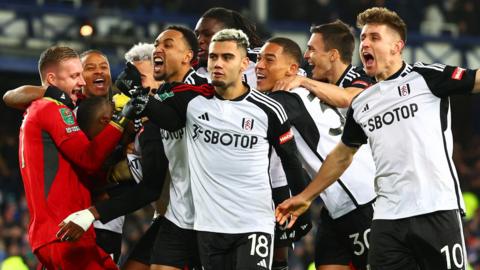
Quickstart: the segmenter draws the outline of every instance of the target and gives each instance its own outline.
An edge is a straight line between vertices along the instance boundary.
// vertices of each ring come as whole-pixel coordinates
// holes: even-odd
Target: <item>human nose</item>
[[[79,81],[78,82],[79,86],[85,86],[86,84],[84,77],[82,76],[83,75],[79,76]]]
[[[306,50],[303,56],[306,61],[308,61],[310,57],[310,53],[309,50]]]
[[[364,38],[364,39],[360,41],[360,45],[359,46],[361,49],[370,47],[371,43],[370,45],[370,40],[368,38]]]
[[[265,68],[265,62],[262,60],[257,60],[256,65],[255,63],[255,68],[257,69],[261,69]]]
[[[202,45],[206,43],[205,37],[204,36],[200,34],[200,35],[197,36],[197,40],[199,45]]]

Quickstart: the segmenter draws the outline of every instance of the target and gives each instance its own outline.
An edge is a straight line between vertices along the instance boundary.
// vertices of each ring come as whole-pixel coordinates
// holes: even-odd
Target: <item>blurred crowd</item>
[[[480,7],[480,0],[392,0],[388,1],[382,0],[347,0],[343,1],[325,0],[305,0],[301,1],[281,0],[268,1],[269,21],[282,21],[299,22],[319,24],[329,22],[338,18],[351,25],[355,24],[356,14],[365,9],[372,6],[384,6],[397,12],[406,22],[409,31],[432,35],[453,35],[480,36],[480,30],[477,26],[480,22],[478,15]],[[119,0],[64,0],[60,1],[48,0],[28,0],[39,5],[47,4],[79,6],[102,10],[120,10],[143,11],[147,13],[155,13],[159,11],[176,14],[184,14],[199,15],[209,8],[215,6],[220,6],[239,11],[252,18],[250,3],[253,1],[245,0],[230,1],[212,0],[197,1],[189,0],[143,0],[139,1]]]
[[[356,14],[372,6],[384,6],[397,12],[407,24],[408,30],[414,32],[420,32],[431,35],[463,35],[476,36],[480,35],[480,30],[477,26],[480,22],[479,14],[480,0],[447,0],[443,1],[433,0],[348,0],[344,1],[322,0],[306,0],[302,1],[280,0],[274,1],[268,1],[269,17],[270,21],[297,21],[318,24],[329,22],[338,18],[351,25],[355,25]],[[140,9],[150,12],[161,10],[181,14],[200,14],[205,10],[213,6],[222,6],[226,8],[242,11],[248,15],[250,0],[232,1],[208,0],[203,1],[181,0],[154,0],[132,1],[123,0],[115,1],[84,0],[83,4],[106,9],[123,9],[127,8],[131,10]]]

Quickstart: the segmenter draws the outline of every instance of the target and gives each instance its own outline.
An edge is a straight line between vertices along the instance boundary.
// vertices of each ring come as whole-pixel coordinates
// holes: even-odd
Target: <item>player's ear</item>
[[[50,85],[55,85],[56,79],[56,77],[54,73],[52,72],[47,72],[45,78],[45,79],[49,86]]]
[[[393,48],[392,53],[393,54],[401,53],[402,52],[404,47],[405,47],[405,42],[403,40],[399,39],[400,40],[397,40],[394,44]]]
[[[183,63],[187,63],[186,64],[190,63],[193,57],[193,55],[194,55],[192,50],[188,50],[188,51],[185,55],[183,61]]]
[[[242,59],[241,66],[241,71],[242,73],[246,71],[249,65],[250,61],[248,57],[246,56],[245,55]]]
[[[297,74],[298,73],[299,65],[296,63],[291,63],[286,73],[286,76],[293,76]]]
[[[333,62],[334,62],[339,59],[340,55],[338,50],[336,49],[331,49],[330,52],[330,61]]]

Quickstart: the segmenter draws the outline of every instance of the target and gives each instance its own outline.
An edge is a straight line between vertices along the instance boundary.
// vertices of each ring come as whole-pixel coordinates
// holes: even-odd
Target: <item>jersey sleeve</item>
[[[70,109],[63,105],[59,105],[53,101],[45,107],[45,117],[42,118],[41,126],[51,137],[62,154],[75,166],[83,170],[88,174],[98,171],[107,157],[114,149],[121,137],[123,130],[119,129],[116,125],[111,122],[91,142],[80,129],[73,113]]]
[[[433,64],[429,65],[419,62],[414,65],[414,70],[423,76],[429,88],[434,95],[440,98],[458,94],[467,94],[472,92],[474,86],[476,70],[474,70],[440,64]]]
[[[269,96],[280,103],[284,108],[287,115],[291,123],[295,123],[298,118],[302,117],[302,115],[305,115],[304,106],[300,98],[298,95],[285,91],[278,91],[271,93]],[[298,109],[302,107],[302,110]]]
[[[270,143],[275,149],[281,161],[283,169],[285,173],[289,187],[293,195],[299,194],[306,186],[307,182],[304,177],[303,170],[301,163],[298,157],[298,152],[294,138],[294,135],[289,120],[285,114],[283,118],[280,114],[285,113],[282,107],[279,116],[275,113],[271,113],[269,117],[269,127],[268,136]]]
[[[165,154],[159,127],[149,121],[144,124],[143,131],[139,138],[142,156],[142,171],[143,179],[136,185],[127,191],[117,196],[104,201],[96,202],[95,207],[100,215],[100,221],[105,223],[118,217],[134,211],[158,199],[162,191],[168,167],[168,160]]]
[[[170,131],[175,131],[185,126],[186,120],[186,115],[188,104],[192,99],[199,95],[209,96],[213,95],[213,87],[207,84],[196,86],[176,83],[172,88],[165,90],[161,89],[152,97],[150,97],[144,112],[149,118],[153,122],[161,128]]]
[[[348,81],[344,82],[343,87],[344,88],[353,87],[363,89],[365,89],[369,87],[373,84],[374,84],[374,80],[371,78],[363,74],[358,77],[355,78],[350,81]]]
[[[354,119],[353,116],[354,111],[352,107],[350,107],[347,113],[346,120],[343,133],[341,139],[344,144],[350,147],[354,147],[358,148],[359,147],[363,144],[367,144],[367,137],[362,128]]]

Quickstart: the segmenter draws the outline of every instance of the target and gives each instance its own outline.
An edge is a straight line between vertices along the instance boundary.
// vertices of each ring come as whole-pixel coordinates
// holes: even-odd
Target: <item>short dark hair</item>
[[[180,32],[183,36],[187,44],[193,52],[193,57],[191,61],[192,62],[193,62],[197,60],[197,55],[199,48],[198,41],[196,36],[194,32],[190,29],[186,27],[178,25],[170,25],[172,26],[168,26],[165,30],[174,30]]]
[[[81,58],[79,59],[82,59],[87,56],[93,53],[104,56],[104,57],[108,59],[106,55],[101,51],[96,49],[90,49],[88,50],[87,50],[81,53],[79,57]]]
[[[91,126],[95,121],[95,117],[97,117],[99,110],[105,106],[113,106],[112,102],[108,99],[104,97],[100,96],[94,96],[85,99],[79,104],[76,115],[78,124],[81,130],[88,135],[87,132],[91,127]]]
[[[40,56],[38,63],[38,68],[40,76],[42,81],[45,79],[44,76],[45,69],[54,65],[58,65],[61,62],[73,58],[80,58],[77,52],[69,47],[61,46],[52,46],[43,51]]]
[[[266,43],[273,43],[278,45],[282,47],[283,49],[283,53],[284,53],[290,56],[294,59],[296,63],[300,65],[302,62],[302,52],[300,47],[296,42],[291,39],[283,37],[274,37],[269,39]]]
[[[350,64],[352,61],[353,52],[355,47],[355,40],[351,28],[341,20],[336,20],[336,21],[329,23],[313,26],[310,29],[311,34],[316,33],[322,34],[326,50],[337,49],[339,52],[341,61],[346,64]]]
[[[204,18],[211,18],[216,20],[220,22],[224,25],[224,29],[230,28],[242,30],[248,37],[251,47],[260,47],[263,43],[261,39],[258,35],[256,31],[256,25],[252,22],[240,14],[239,12],[221,7],[213,7],[206,11],[201,17]]]
[[[398,33],[403,41],[406,42],[407,36],[407,30],[405,22],[401,18],[397,13],[386,8],[382,7],[374,7],[366,10],[361,13],[357,15],[357,27],[361,28],[367,24],[383,24],[388,26]]]

